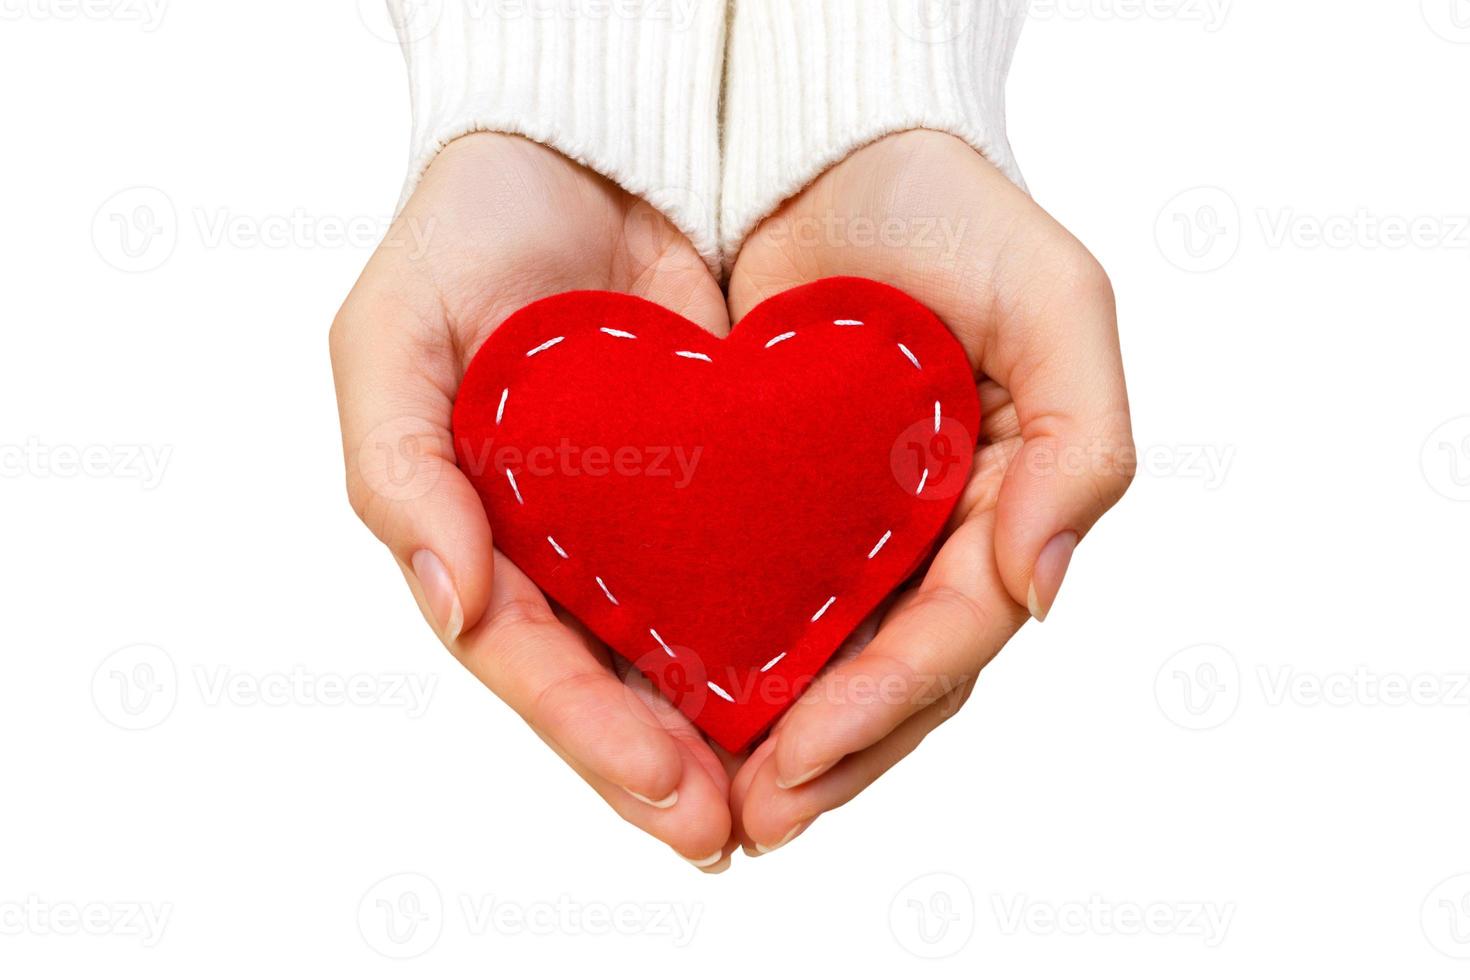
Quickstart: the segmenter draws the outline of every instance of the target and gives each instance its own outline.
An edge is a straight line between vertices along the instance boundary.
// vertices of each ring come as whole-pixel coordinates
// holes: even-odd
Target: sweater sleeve
[[[1025,14],[1026,0],[733,0],[724,113],[725,152],[721,214],[721,247],[727,268],[748,234],[781,203],[857,149],[890,133],[919,128],[945,131],[966,141],[1018,184],[1023,183],[1006,137],[1003,87]]]
[[[413,119],[409,173],[402,198],[405,202],[438,152],[455,138],[476,131],[514,133],[541,142],[647,200],[687,236],[714,269],[718,267],[717,216],[720,174],[718,120],[726,25],[725,0],[677,0],[671,3],[547,3],[542,0],[500,0],[496,2],[387,0],[408,68]]]

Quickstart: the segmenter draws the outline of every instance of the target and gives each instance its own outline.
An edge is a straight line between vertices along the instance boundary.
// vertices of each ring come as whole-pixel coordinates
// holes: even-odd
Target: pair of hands
[[[330,331],[351,503],[364,522],[391,549],[427,619],[462,663],[505,701],[620,814],[706,871],[723,871],[735,846],[757,855],[792,840],[820,814],[850,801],[963,704],[982,668],[1029,617],[1046,617],[1077,541],[1125,491],[1133,471],[1133,451],[1110,282],[1080,244],[967,144],[938,132],[914,131],[888,137],[851,154],[767,219],[744,243],[725,294],[689,241],[646,203],[548,148],[514,136],[478,134],[455,140],[438,156],[344,304]],[[939,550],[921,579],[873,615],[757,748],[735,757],[716,747],[496,550],[480,499],[454,462],[450,423],[454,394],[471,358],[491,332],[518,308],[547,295],[581,288],[628,292],[666,306],[719,336],[769,295],[836,274],[862,276],[897,285],[934,311],[958,336],[977,374],[983,419],[975,465]]]

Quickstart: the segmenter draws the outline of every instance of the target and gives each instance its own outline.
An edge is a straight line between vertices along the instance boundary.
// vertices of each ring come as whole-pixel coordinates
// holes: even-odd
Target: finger
[[[895,593],[884,599],[852,632],[822,668],[822,672],[830,672],[856,658],[872,641],[885,617],[899,599]],[[761,763],[774,751],[781,732],[792,715],[788,710],[780,716],[771,728],[753,749],[748,750],[744,758],[731,757],[726,766],[732,782],[731,790],[732,800],[737,791],[743,792]],[[732,805],[732,816],[736,821],[735,831],[738,835],[738,809]]]
[[[955,329],[981,373],[1009,392],[1022,440],[999,487],[995,544],[998,566],[1007,591],[1038,620],[1044,620],[1053,606],[1077,543],[1124,494],[1134,473],[1135,455],[1112,288],[1102,268],[1081,245],[1007,181],[994,196],[1015,198],[1019,239],[996,255],[986,246],[962,251],[954,269],[910,270],[916,280],[931,287],[919,298]],[[986,268],[996,290],[988,303],[976,304],[972,268]]]
[[[1124,494],[1133,477],[1135,459],[1128,400],[1121,359],[1113,295],[1107,276],[1078,244],[1046,275],[1018,289],[995,328],[995,341],[987,345],[981,368],[1011,393],[1023,442],[1001,485],[997,506],[996,553],[1007,589],[1037,620],[1044,620],[1054,604],[1077,542]]]
[[[456,466],[449,425],[459,369],[441,323],[421,312],[417,303],[379,288],[371,265],[333,324],[330,340],[346,467],[348,495],[355,511],[400,563],[426,616],[446,643],[452,644],[464,630],[481,620],[489,594],[491,534],[483,505],[469,481]]]
[[[627,694],[641,702],[663,728],[677,739],[694,747],[694,758],[705,770],[715,784],[727,786],[744,757],[744,753],[732,754],[707,739],[693,724],[654,684],[646,675],[620,657],[615,660],[614,668]]]
[[[683,759],[683,777],[677,788],[677,802],[668,807],[658,808],[633,798],[622,788],[596,774],[545,734],[538,732],[546,743],[603,798],[623,819],[666,844],[692,865],[705,873],[720,873],[729,868],[729,856],[734,846],[730,834],[731,821],[726,780],[714,778],[698,757],[708,752],[698,737],[676,736]]]
[[[874,745],[916,713],[937,702],[957,697],[1025,621],[1024,610],[1012,601],[999,580],[992,547],[993,514],[982,513],[963,523],[943,545],[920,585],[894,608],[872,642],[857,657],[821,675],[788,713],[774,737],[773,763],[778,784],[786,788],[803,785],[837,765],[843,758]]]
[[[959,704],[946,701],[935,703],[914,714],[877,743],[846,758],[823,775],[797,788],[782,789],[774,758],[765,757],[744,780],[738,798],[732,789],[732,808],[737,814],[738,837],[747,856],[761,856],[790,842],[805,832],[818,817],[851,801],[919,745],[928,734],[953,715]],[[973,686],[972,681],[961,693],[966,697]]]
[[[503,555],[495,551],[492,591],[483,624],[465,634],[454,649],[464,665],[544,737],[559,746],[582,770],[620,788],[633,799],[654,809],[671,809],[678,805],[686,768],[678,740],[590,649],[557,619],[539,589]]]
[[[776,746],[774,738],[767,738],[752,751],[730,782],[728,806],[732,821],[731,831],[733,839],[748,851],[754,849],[755,844],[744,828],[743,814],[744,804],[758,775],[765,770],[767,762]]]

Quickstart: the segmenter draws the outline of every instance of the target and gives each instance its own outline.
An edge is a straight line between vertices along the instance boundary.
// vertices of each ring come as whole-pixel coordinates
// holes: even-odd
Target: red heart
[[[466,372],[452,417],[457,457],[485,503],[496,545],[554,599],[647,675],[701,729],[731,752],[743,748],[796,698],[853,629],[924,560],[957,501],[970,469],[980,417],[975,379],[959,343],[930,311],[897,289],[863,279],[839,278],[796,288],[760,304],[722,341],[667,309],[630,295],[588,291],[552,296],[516,312],[485,342]]]

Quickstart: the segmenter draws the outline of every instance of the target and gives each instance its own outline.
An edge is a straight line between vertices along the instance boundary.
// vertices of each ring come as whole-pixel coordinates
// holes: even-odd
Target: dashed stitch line
[[[596,584],[610,603],[615,606],[621,605],[601,576],[593,576]],[[564,341],[565,335],[551,339],[525,353],[530,357],[549,349]],[[655,629],[650,627],[648,632],[668,657],[678,659],[674,652]],[[513,472],[508,468],[503,472],[519,504],[525,504]],[[886,531],[866,556],[870,560],[875,557],[892,537],[892,529]],[[676,356],[712,363],[710,355],[694,351],[680,350],[674,352]],[[638,339],[634,333],[602,326],[601,332],[620,339]],[[726,691],[712,681],[706,681],[708,688],[726,702],[735,703],[735,699]],[[510,389],[505,387],[502,392],[496,414],[496,425],[501,424]],[[900,342],[897,347],[916,369],[923,370],[920,362],[908,347]],[[770,339],[765,345],[766,350],[796,336],[796,331],[789,331]],[[819,621],[836,600],[838,596],[832,595],[811,618],[812,623]],[[788,655],[784,650],[759,669],[762,673],[770,671]],[[939,433],[942,423],[942,405],[936,400],[934,407],[934,432]],[[562,559],[569,559],[569,555],[553,537],[549,535],[545,539]],[[922,494],[927,484],[930,471],[926,468],[921,475],[916,494]],[[835,326],[863,326],[863,320],[833,320]]]
[[[832,605],[836,599],[836,595],[830,597],[823,605],[813,616],[810,621],[814,623],[818,621]]]
[[[675,654],[655,629],[650,628],[649,632],[667,655],[671,658],[675,658]]]
[[[553,347],[565,340],[565,336],[560,336],[551,339],[538,346],[527,351],[525,356],[529,358]]]

